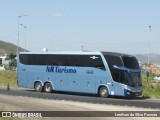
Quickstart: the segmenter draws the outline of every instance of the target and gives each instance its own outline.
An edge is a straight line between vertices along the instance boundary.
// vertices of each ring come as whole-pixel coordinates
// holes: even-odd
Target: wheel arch
[[[33,89],[34,87],[35,89],[35,84],[38,82],[40,82],[42,85],[43,88],[44,84],[42,81],[38,80],[37,79],[34,83]]]
[[[108,91],[109,96],[110,94],[110,90],[108,86],[106,85],[99,85],[97,92],[98,95],[99,93],[99,91],[101,87],[106,87]]]
[[[54,89],[54,86],[52,82],[50,81],[46,81],[45,83],[44,81],[44,86],[46,83],[50,83],[52,85],[52,89]]]

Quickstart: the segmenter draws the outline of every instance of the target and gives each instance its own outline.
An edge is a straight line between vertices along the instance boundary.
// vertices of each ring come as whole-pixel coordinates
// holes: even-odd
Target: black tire
[[[43,87],[41,83],[42,82],[36,82],[34,87],[36,92],[42,92]]]
[[[109,90],[105,87],[101,87],[99,90],[99,96],[105,98],[107,98],[109,96],[108,91]]]
[[[44,86],[44,92],[51,93],[52,91],[52,87],[51,83],[46,83]]]

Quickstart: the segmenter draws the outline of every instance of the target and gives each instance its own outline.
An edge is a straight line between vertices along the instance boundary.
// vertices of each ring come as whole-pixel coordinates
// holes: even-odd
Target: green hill
[[[17,46],[11,43],[5,42],[1,40],[0,41],[0,55],[7,53],[16,53],[17,51]],[[22,52],[20,51],[24,51],[24,49],[19,47],[19,51]]]

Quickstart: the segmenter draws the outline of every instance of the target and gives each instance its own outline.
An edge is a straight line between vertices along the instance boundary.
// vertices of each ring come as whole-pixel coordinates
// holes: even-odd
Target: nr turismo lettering
[[[57,66],[47,66],[46,68],[46,72],[60,73],[76,73],[78,71],[75,69],[70,69],[66,67],[61,68]]]

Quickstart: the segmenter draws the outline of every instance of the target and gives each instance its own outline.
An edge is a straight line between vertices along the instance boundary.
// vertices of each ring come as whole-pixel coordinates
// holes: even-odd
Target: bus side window
[[[26,54],[21,54],[19,55],[20,63],[27,65],[29,64],[28,57],[30,55]]]
[[[96,68],[103,70],[105,70],[105,69],[104,65],[100,64],[96,65]]]
[[[91,67],[93,67],[103,70],[105,70],[104,64],[101,57],[102,56],[96,55],[95,58],[92,58],[92,56],[89,56],[89,63]]]

